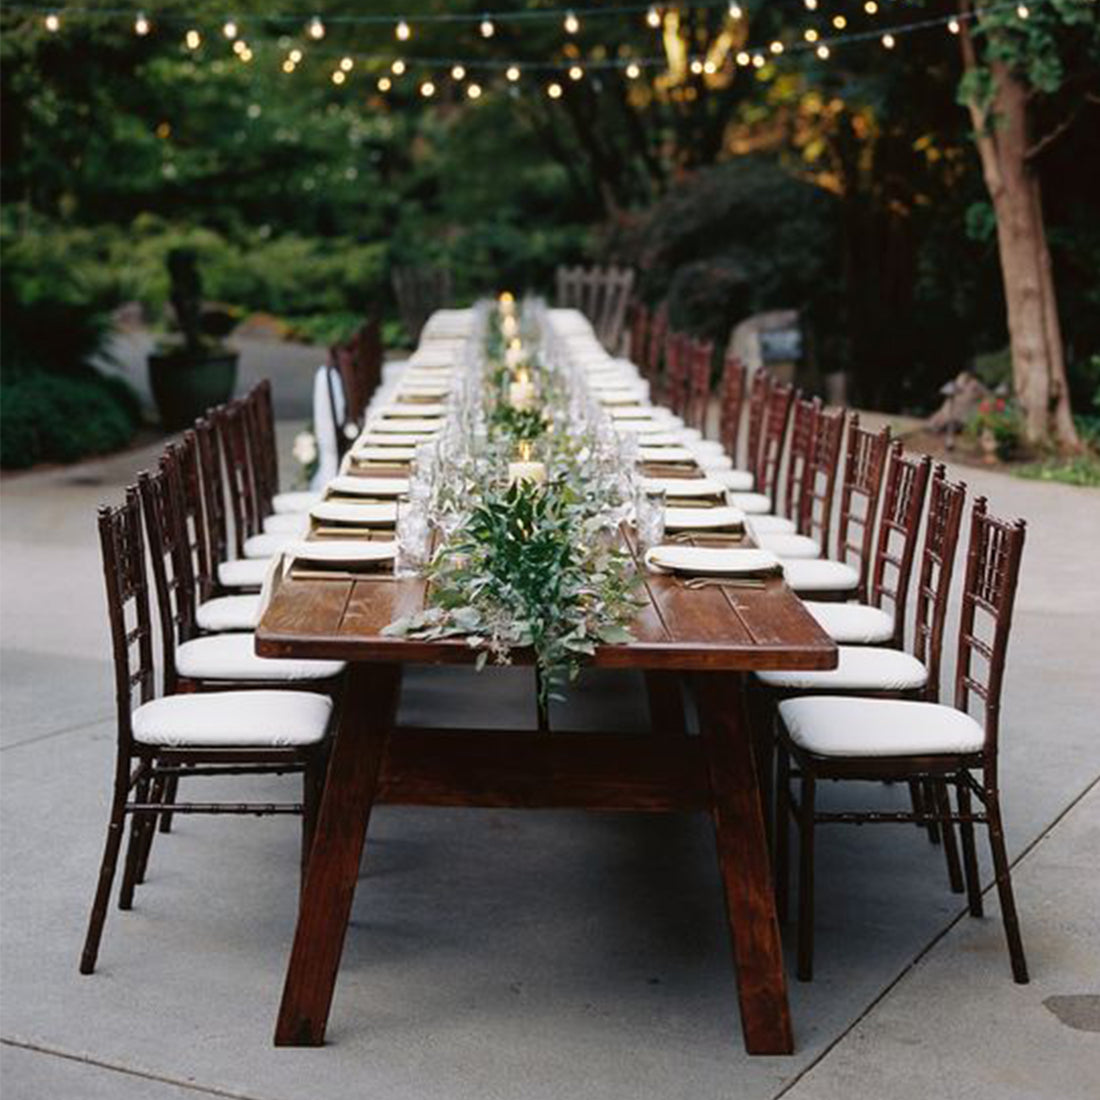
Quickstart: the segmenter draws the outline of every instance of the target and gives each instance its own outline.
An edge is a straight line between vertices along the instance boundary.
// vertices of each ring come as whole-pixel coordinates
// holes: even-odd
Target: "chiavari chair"
[[[687,400],[689,363],[688,361],[689,339],[686,334],[671,331],[666,335],[664,360],[665,368],[662,389],[662,402],[678,416],[683,416]]]
[[[158,813],[254,814],[300,814],[303,819],[303,869],[314,826],[325,764],[325,741],[334,702],[324,694],[282,690],[157,696],[152,624],[138,491],[129,489],[123,507],[100,509],[98,520],[114,663],[117,716],[116,765],[106,841],[80,964],[81,974],[94,972],[128,817],[130,830],[118,907],[131,909],[135,888],[146,866]],[[303,775],[303,797],[300,803],[179,802],[166,794],[184,769],[189,777],[297,773]]]
[[[738,461],[738,448],[746,389],[746,370],[738,357],[729,353],[724,360],[721,387],[721,403],[719,423],[719,441],[735,467]],[[726,483],[727,488],[750,492],[753,486],[751,470],[737,470],[740,475],[735,484]]]
[[[687,352],[687,391],[684,402],[685,410],[683,414],[686,424],[691,428],[705,431],[711,388],[711,374],[714,346],[713,341],[697,339],[689,341]]]
[[[888,427],[875,432],[860,428],[856,413],[849,419],[848,438],[837,530],[836,557],[815,559],[795,558],[782,561],[787,584],[800,595],[811,594],[819,598],[853,599],[866,603],[876,518],[890,445]]]
[[[750,421],[750,461],[754,462],[753,473],[756,490],[751,492],[732,491],[729,495],[729,503],[749,515],[773,513],[775,508],[781,464],[791,419],[791,414],[797,392],[792,385],[768,378],[763,413],[757,432],[758,440],[753,440],[753,426]],[[754,441],[758,449],[753,451]]]
[[[647,352],[643,366],[645,377],[649,382],[654,393],[660,393],[662,382],[662,363],[669,326],[667,304],[662,303],[653,314],[650,325]]]
[[[261,499],[261,510],[264,515],[263,528],[265,532],[300,531],[302,515],[322,498],[319,492],[296,490],[279,492],[278,452],[271,384],[265,379],[254,387],[245,398],[247,408],[251,411],[256,451],[259,462],[257,480],[263,478],[263,493]],[[281,516],[298,517],[283,520]]]
[[[644,370],[650,322],[650,313],[647,307],[639,300],[635,300],[631,312],[628,353],[630,360],[640,369]]]
[[[983,910],[974,839],[974,824],[986,825],[1014,980],[1026,984],[1028,973],[1018,922],[1003,831],[997,768],[1004,666],[1025,535],[1024,521],[1007,522],[988,515],[984,498],[977,499],[972,511],[958,638],[953,706],[931,701],[814,695],[786,699],[779,706],[781,741],[777,779],[777,883],[782,907],[786,870],[787,821],[792,815],[799,829],[798,977],[809,981],[813,976],[814,833],[817,823],[870,823],[923,822],[959,826],[969,912],[980,917]],[[908,812],[847,811],[822,813],[815,804],[817,780],[931,781],[940,793],[948,783],[956,788],[956,810],[942,795]],[[983,713],[980,723],[968,711],[975,700]],[[977,813],[972,808],[972,797],[982,805]],[[792,781],[798,785],[797,799],[791,793]]]

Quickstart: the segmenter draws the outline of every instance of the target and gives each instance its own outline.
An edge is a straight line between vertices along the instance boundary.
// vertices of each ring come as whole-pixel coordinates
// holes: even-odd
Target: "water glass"
[[[643,553],[663,542],[665,531],[665,492],[640,489],[635,496],[635,525],[639,548]]]
[[[394,575],[401,578],[412,578],[420,575],[429,562],[431,533],[426,499],[400,497],[397,502],[396,537],[396,549],[394,563]]]

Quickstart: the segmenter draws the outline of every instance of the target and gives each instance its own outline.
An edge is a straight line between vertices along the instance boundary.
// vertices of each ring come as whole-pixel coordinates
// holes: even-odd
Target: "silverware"
[[[358,539],[366,541],[380,540],[385,541],[393,537],[393,529],[383,530],[351,524],[332,526],[320,525],[311,529],[310,536],[321,538],[335,538]]]
[[[290,580],[330,580],[349,581],[372,580],[381,579],[392,580],[394,575],[377,570],[372,572],[362,571],[343,571],[319,569],[300,569],[292,567],[289,574]]]
[[[698,539],[705,539],[725,543],[740,543],[744,541],[745,535],[741,533],[725,532],[718,530],[696,530],[680,531],[668,537],[670,541],[676,543],[685,543]]]
[[[730,588],[762,589],[766,587],[766,581],[759,578],[745,577],[741,578],[725,577],[694,577],[680,582],[683,587],[693,591],[711,587]]]

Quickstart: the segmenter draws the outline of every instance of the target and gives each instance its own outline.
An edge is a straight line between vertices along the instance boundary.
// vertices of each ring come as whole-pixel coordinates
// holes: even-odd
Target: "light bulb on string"
[[[662,19],[660,12],[655,6],[651,6],[648,10],[646,16],[646,22],[648,26],[655,29],[661,27]]]
[[[556,82],[551,82],[547,88],[547,93],[550,98],[557,99],[561,97],[563,93],[562,86]]]
[[[776,40],[770,43],[769,48],[770,52],[775,55],[778,55],[782,53],[784,49],[783,42]]]
[[[201,35],[196,29],[191,29],[186,32],[185,39],[185,44],[189,50],[197,50],[201,45],[202,40]]]
[[[896,44],[896,39],[892,34],[888,33],[882,36],[881,41],[882,46],[887,49],[893,49]]]
[[[232,48],[234,53],[239,56],[242,51],[248,48],[244,40],[238,39],[234,41]]]
[[[434,96],[436,89],[434,83],[428,79],[421,84],[419,90],[422,97],[427,98]]]
[[[507,81],[514,83],[520,80],[521,75],[521,71],[519,67],[515,65],[511,65],[506,69],[505,74]]]
[[[1021,20],[1025,20],[1029,18],[1030,12],[1028,8],[1025,4],[1019,4],[1016,9],[1016,14]]]
[[[817,41],[819,37],[819,34],[815,28],[809,28],[804,31],[804,39],[811,44]]]
[[[706,75],[713,75],[717,73],[718,67],[716,63],[711,60],[704,61],[703,70]]]
[[[326,32],[325,27],[320,17],[314,16],[310,21],[307,28],[309,36],[315,40],[319,40],[323,38]]]
[[[495,26],[492,20],[487,15],[482,18],[479,28],[480,33],[482,37],[487,39],[493,37],[495,33]]]
[[[866,0],[864,7],[864,11],[869,15],[875,15],[878,11],[878,5],[876,0]]]
[[[60,16],[54,12],[50,12],[44,18],[44,25],[46,30],[51,33],[56,33],[60,30],[61,24]]]
[[[396,24],[395,31],[396,38],[400,41],[407,41],[411,36],[411,30],[409,24],[403,19]]]
[[[391,71],[394,75],[399,76],[403,75],[406,70],[406,63],[400,58],[394,60],[391,65]]]
[[[958,20],[952,17],[947,24],[947,29],[950,34],[955,35],[959,34],[961,28]]]
[[[690,62],[689,68],[691,72],[696,75],[699,75],[703,73],[703,63],[700,59],[696,58]]]
[[[230,19],[223,24],[222,32],[225,38],[232,40],[237,38],[239,31],[238,26],[234,20]]]
[[[752,66],[758,69],[763,68],[766,62],[764,55],[757,53],[752,56]]]
[[[818,6],[818,0],[804,0],[804,5],[808,11],[815,11]]]
[[[583,68],[578,65],[572,65],[568,71],[568,74],[571,80],[579,81],[583,78],[584,74]]]
[[[566,15],[563,22],[563,26],[567,34],[577,34],[580,28],[580,23],[574,12],[570,10]]]
[[[350,72],[353,67],[354,63],[353,59],[349,56],[344,56],[339,63],[339,68],[345,72]]]
[[[303,54],[301,50],[297,48],[293,48],[288,54],[288,58],[292,63],[297,64],[302,60]]]
[[[476,83],[470,83],[466,89],[466,93],[469,99],[474,100],[478,99],[482,94],[482,88]]]
[[[252,50],[249,47],[245,46],[245,48],[239,52],[238,57],[242,63],[248,63],[252,60],[254,55]]]
[[[750,65],[752,60],[751,55],[746,51],[742,50],[737,53],[735,58],[736,64],[742,67],[746,67]]]
[[[832,18],[832,23],[835,28],[842,31],[847,25],[847,20],[845,16],[838,14]]]
[[[641,74],[641,67],[635,62],[631,62],[626,67],[624,71],[627,78],[633,80],[638,78]]]
[[[294,73],[296,65],[289,57],[284,60],[281,67],[283,72],[286,74]]]
[[[466,75],[466,69],[460,64],[455,64],[451,70],[451,76],[454,81],[462,81]]]
[[[149,34],[151,29],[151,25],[143,12],[138,12],[134,24],[134,32],[139,36],[145,36]]]
[[[822,60],[827,60],[830,55],[830,51],[828,45],[822,44],[817,47],[815,52],[817,57]]]
[[[743,11],[739,4],[735,2],[731,2],[728,6],[728,13],[730,17],[735,20],[742,19]]]
[[[342,69],[337,69],[331,73],[331,79],[333,84],[339,86],[344,84],[346,80],[346,74]]]
[[[392,82],[388,76],[382,76],[377,82],[377,87],[380,92],[384,93],[389,91],[392,87]]]

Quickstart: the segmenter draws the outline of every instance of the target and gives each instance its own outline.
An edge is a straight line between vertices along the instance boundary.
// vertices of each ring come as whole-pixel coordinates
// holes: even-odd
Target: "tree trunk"
[[[988,63],[994,91],[988,108],[972,100],[969,105],[984,177],[994,208],[1010,339],[1015,394],[1023,415],[1025,440],[1034,447],[1054,445],[1064,451],[1081,449],[1070,408],[1063,347],[1038,177],[1029,164],[1030,139],[1028,109],[1029,90],[1004,63],[993,60]],[[977,65],[970,36],[964,30],[962,46],[965,67],[970,71]]]

